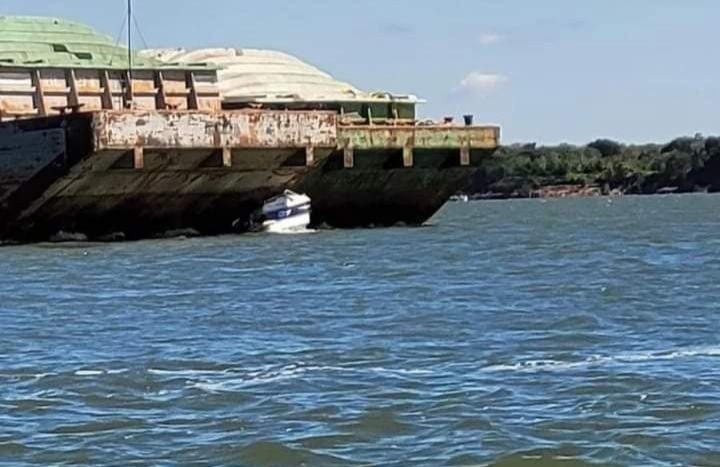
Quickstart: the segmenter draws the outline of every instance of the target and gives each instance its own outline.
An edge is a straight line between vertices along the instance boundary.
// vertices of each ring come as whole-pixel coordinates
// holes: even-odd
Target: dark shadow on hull
[[[474,168],[444,167],[442,158],[437,161],[438,167],[387,168],[387,158],[379,158],[380,167],[364,166],[348,169],[339,168],[337,162],[331,157],[325,164],[311,171],[290,189],[308,194],[313,201],[313,224],[342,228],[350,228],[380,226],[391,226],[399,224],[421,225],[431,218],[447,201],[451,196],[466,187],[471,180]]]
[[[403,167],[402,150],[357,151],[353,168],[343,168],[343,154],[338,152],[317,153],[314,167],[303,165],[305,153],[294,150],[239,150],[233,153],[231,166],[223,167],[222,153],[212,149],[188,149],[181,151],[146,151],[143,169],[134,169],[127,150],[92,153],[93,137],[89,117],[79,115],[71,118],[39,119],[17,124],[14,138],[21,142],[49,130],[62,133],[63,144],[44,154],[43,162],[27,170],[25,178],[0,172],[0,187],[9,186],[17,178],[12,193],[0,199],[0,240],[27,242],[44,241],[61,232],[81,234],[92,240],[107,238],[137,239],[157,237],[169,231],[192,230],[202,235],[214,235],[237,231],[236,225],[243,226],[264,201],[288,189],[311,196],[314,224],[342,228],[424,224],[437,212],[451,196],[469,185],[477,169],[470,167],[458,167],[458,151],[416,151],[412,167]],[[25,163],[24,150],[20,147],[0,153],[10,163],[15,160]]]

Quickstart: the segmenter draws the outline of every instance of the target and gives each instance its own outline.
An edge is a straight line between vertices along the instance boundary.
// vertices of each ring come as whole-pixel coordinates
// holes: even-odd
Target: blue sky
[[[682,134],[720,134],[720,63],[714,55],[720,40],[720,2],[712,0],[424,0],[135,0],[137,18],[150,47],[181,47],[226,46],[272,48],[290,52],[362,88],[416,94],[430,101],[420,110],[427,118],[474,113],[478,120],[502,124],[504,142],[586,142],[602,136],[630,142],[665,141]],[[110,35],[117,35],[123,20],[125,0],[2,0],[2,14],[55,15],[87,23]]]

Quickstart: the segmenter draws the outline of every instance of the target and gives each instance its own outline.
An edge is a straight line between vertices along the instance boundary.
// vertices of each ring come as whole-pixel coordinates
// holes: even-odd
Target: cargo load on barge
[[[49,18],[0,17],[0,240],[42,241],[62,231],[81,233],[90,238],[147,238],[172,230],[192,229],[204,234],[228,233],[237,219],[248,218],[268,199],[287,190],[308,194],[313,200],[313,223],[339,227],[352,227],[423,223],[468,182],[484,151],[498,147],[499,129],[494,126],[458,126],[447,123],[425,123],[416,121],[417,97],[363,92],[283,53],[240,49],[156,50],[134,55],[131,73],[127,49],[81,24]]]

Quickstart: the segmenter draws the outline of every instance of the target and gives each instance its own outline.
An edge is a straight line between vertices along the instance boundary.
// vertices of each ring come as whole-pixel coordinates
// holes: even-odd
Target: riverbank
[[[478,199],[496,199],[542,197],[561,197],[636,194],[658,194],[720,191],[720,137],[682,137],[665,144],[625,145],[611,140],[598,140],[584,146],[569,145],[539,146],[532,144],[518,144],[503,147],[485,156],[466,191],[472,197]]]

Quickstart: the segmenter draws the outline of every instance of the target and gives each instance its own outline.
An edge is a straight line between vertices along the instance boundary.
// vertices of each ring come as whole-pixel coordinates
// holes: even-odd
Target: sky
[[[360,88],[414,94],[429,101],[419,109],[423,119],[474,114],[476,121],[501,124],[504,142],[583,143],[602,137],[633,143],[662,142],[681,135],[720,134],[720,64],[715,50],[720,41],[720,2],[711,0],[246,0],[135,0],[136,17],[143,37],[136,33],[136,43],[153,47],[198,47],[225,46],[276,49],[291,53]],[[1,0],[0,14],[57,16],[86,23],[106,34],[118,38],[124,18],[125,0]]]

